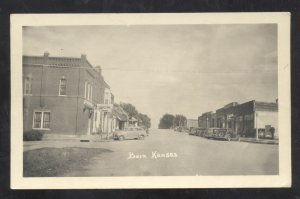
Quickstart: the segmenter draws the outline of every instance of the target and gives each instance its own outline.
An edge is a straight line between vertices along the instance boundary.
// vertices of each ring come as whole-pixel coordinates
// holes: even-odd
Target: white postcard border
[[[154,14],[15,14],[11,15],[11,189],[90,189],[145,188],[218,188],[257,187],[291,187],[291,106],[290,102],[291,98],[290,85],[290,13],[286,12],[273,12],[271,13],[181,13],[164,14],[166,13]],[[22,170],[23,160],[22,90],[22,26],[50,26],[54,25],[58,26],[73,25],[118,25],[183,24],[264,24],[266,23],[274,23],[278,24],[278,74],[279,124],[279,175],[235,176],[201,176],[143,177],[31,177],[23,177]]]

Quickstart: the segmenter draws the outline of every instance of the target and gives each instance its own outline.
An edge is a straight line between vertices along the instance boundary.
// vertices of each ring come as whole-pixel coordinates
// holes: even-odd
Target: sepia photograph
[[[230,13],[224,14],[127,14],[111,15],[14,15],[12,29],[16,29],[12,41],[12,70],[16,71],[13,75],[12,99],[16,112],[19,125],[12,124],[12,186],[18,188],[96,188],[223,187],[263,187],[290,186],[290,127],[289,42],[289,15],[285,13]],[[81,182],[91,182],[86,184],[81,187]]]

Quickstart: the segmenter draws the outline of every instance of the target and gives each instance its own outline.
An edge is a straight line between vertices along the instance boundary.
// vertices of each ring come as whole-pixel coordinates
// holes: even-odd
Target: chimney
[[[48,53],[50,52],[45,51],[44,53],[44,57],[47,58],[48,58],[50,54]]]
[[[102,73],[101,66],[97,65],[96,67],[95,65],[95,69],[101,76]]]
[[[50,54],[48,53],[50,52],[45,51],[44,54],[44,64],[48,64],[48,59]]]
[[[81,54],[81,58],[84,62],[87,58],[86,54]]]

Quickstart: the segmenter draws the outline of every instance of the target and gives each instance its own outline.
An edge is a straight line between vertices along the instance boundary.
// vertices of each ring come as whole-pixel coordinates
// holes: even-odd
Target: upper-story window
[[[90,85],[90,89],[89,100],[92,101],[93,89],[92,85]]]
[[[89,82],[85,82],[85,93],[84,98],[91,101],[92,99],[93,92],[93,88],[91,84]]]
[[[111,104],[111,94],[108,89],[106,92],[105,90],[104,103],[107,104]]]
[[[67,81],[65,78],[66,77],[62,77],[60,80],[59,91],[59,95],[61,96],[65,96],[66,95],[66,91]]]
[[[104,103],[107,104],[109,104],[109,93],[106,92],[105,95],[105,99]]]
[[[88,97],[88,82],[85,82],[85,89],[84,98],[87,99]]]
[[[245,119],[246,121],[253,120],[253,114],[247,114],[249,115],[245,115]]]
[[[32,89],[31,88],[32,86],[31,77],[27,76],[25,79],[24,90],[24,94],[27,95],[31,95],[32,93]]]

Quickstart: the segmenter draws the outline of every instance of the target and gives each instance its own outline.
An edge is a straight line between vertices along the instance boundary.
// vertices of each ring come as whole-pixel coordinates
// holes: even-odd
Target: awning
[[[128,122],[128,118],[127,115],[123,113],[119,110],[116,108],[114,108],[112,112],[112,113],[118,120],[126,122],[127,120]]]

